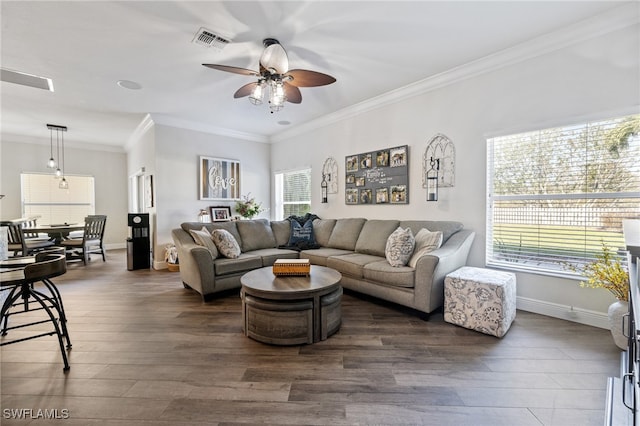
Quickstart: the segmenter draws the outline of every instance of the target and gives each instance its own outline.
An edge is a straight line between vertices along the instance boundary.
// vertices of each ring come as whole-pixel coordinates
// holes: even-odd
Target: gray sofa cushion
[[[312,264],[323,266],[327,266],[327,261],[328,257],[333,256],[349,254],[353,254],[353,251],[326,247],[321,247],[323,248],[317,249],[304,250],[300,252],[300,259],[309,259]]]
[[[335,256],[332,256],[327,259],[327,266],[336,270],[346,275],[359,278],[363,278],[363,270],[364,266],[370,263],[380,261],[380,257],[371,255],[356,253],[351,254]]]
[[[276,247],[283,246],[287,244],[289,240],[290,230],[290,222],[286,219],[284,220],[276,221],[272,221],[271,224],[272,231],[274,235],[276,242]]]
[[[242,220],[237,222],[237,228],[241,238],[241,244],[242,252],[248,252],[254,250],[266,248],[276,248],[276,239],[268,220],[264,219],[259,219],[257,220]]]
[[[336,223],[336,219],[316,219],[313,221],[314,235],[317,243],[324,247],[328,246],[330,237]]]
[[[276,259],[297,259],[299,255],[298,251],[286,249],[270,248],[265,248],[252,251],[247,253],[249,255],[254,255],[262,257],[262,267],[272,266]]]
[[[331,233],[331,236],[328,243],[328,247],[349,250],[354,250],[359,235],[366,221],[364,218],[344,218],[342,219],[338,219]]]
[[[237,258],[233,259],[223,258],[219,258],[214,261],[215,274],[218,276],[249,271],[255,269],[262,267],[262,258],[259,256],[243,253]]]
[[[379,261],[366,264],[363,269],[363,276],[367,281],[378,282],[386,285],[399,287],[410,288],[414,288],[415,269],[407,266],[395,267],[391,266],[386,260]]]
[[[368,254],[385,257],[385,248],[388,238],[399,226],[399,221],[395,220],[368,220],[364,225],[356,242],[355,251],[359,253]]]
[[[455,221],[401,221],[400,226],[404,228],[409,227],[415,236],[419,232],[421,228],[425,228],[432,232],[439,231],[443,232],[443,243],[447,241],[453,234],[463,229],[463,224]]]

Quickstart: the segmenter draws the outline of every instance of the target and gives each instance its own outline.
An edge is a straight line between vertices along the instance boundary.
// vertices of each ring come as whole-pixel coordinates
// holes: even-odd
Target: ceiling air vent
[[[220,51],[224,49],[231,41],[231,40],[221,36],[207,29],[201,27],[197,32],[194,37],[195,38],[191,41],[195,44],[200,45],[207,47],[212,47]]]

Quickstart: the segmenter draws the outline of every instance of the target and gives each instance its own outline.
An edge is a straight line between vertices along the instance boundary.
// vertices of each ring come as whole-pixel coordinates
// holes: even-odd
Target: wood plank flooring
[[[9,425],[228,425],[251,424],[304,425],[549,425],[602,425],[604,416],[606,377],[619,375],[620,354],[608,331],[521,311],[507,335],[502,340],[444,323],[441,311],[426,322],[402,308],[347,293],[343,296],[343,324],[338,333],[323,342],[307,346],[277,347],[255,342],[241,334],[241,305],[237,291],[203,304],[199,295],[182,287],[178,274],[164,271],[127,271],[124,251],[109,251],[106,264],[96,256],[88,265],[70,264],[67,274],[55,280],[65,303],[73,349],[69,351],[71,370],[64,374],[57,342],[52,336],[1,347],[1,425]],[[44,410],[67,419],[49,420],[37,417]],[[7,339],[28,333],[27,329],[10,331]],[[28,419],[11,418],[11,411],[26,414]]]

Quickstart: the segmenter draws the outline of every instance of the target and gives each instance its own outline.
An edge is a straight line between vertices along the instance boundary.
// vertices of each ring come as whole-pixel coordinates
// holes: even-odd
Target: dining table
[[[71,224],[66,224],[61,224],[39,225],[34,227],[26,228],[25,227],[25,231],[33,232],[38,233],[45,233],[54,241],[56,245],[59,245],[62,241],[68,237],[71,232],[76,231],[80,231],[84,230],[84,223],[78,224],[79,223]]]

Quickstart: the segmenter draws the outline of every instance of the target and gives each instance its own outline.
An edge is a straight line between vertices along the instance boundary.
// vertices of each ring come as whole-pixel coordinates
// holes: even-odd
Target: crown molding
[[[272,142],[277,142],[312,131],[362,114],[366,112],[392,104],[471,78],[536,57],[559,50],[586,40],[607,34],[640,23],[640,3],[632,2],[561,29],[538,37],[471,62],[453,68],[356,104],[287,130],[274,135],[268,139]]]
[[[239,139],[263,143],[269,143],[269,137],[264,135],[239,131],[231,129],[214,126],[207,124],[182,119],[162,114],[150,114],[150,119],[157,124],[191,130]]]
[[[132,133],[129,137],[125,145],[125,151],[128,152],[135,146],[145,133],[153,127],[154,123],[152,119],[150,114],[146,114],[145,116]]]
[[[70,148],[75,149],[79,149],[93,151],[101,151],[119,153],[124,153],[125,149],[120,145],[110,145],[106,144],[73,142],[66,138],[65,139],[65,150]],[[20,134],[2,133],[1,139],[1,143],[12,143],[29,144],[49,146],[51,142],[50,138],[36,137]]]

